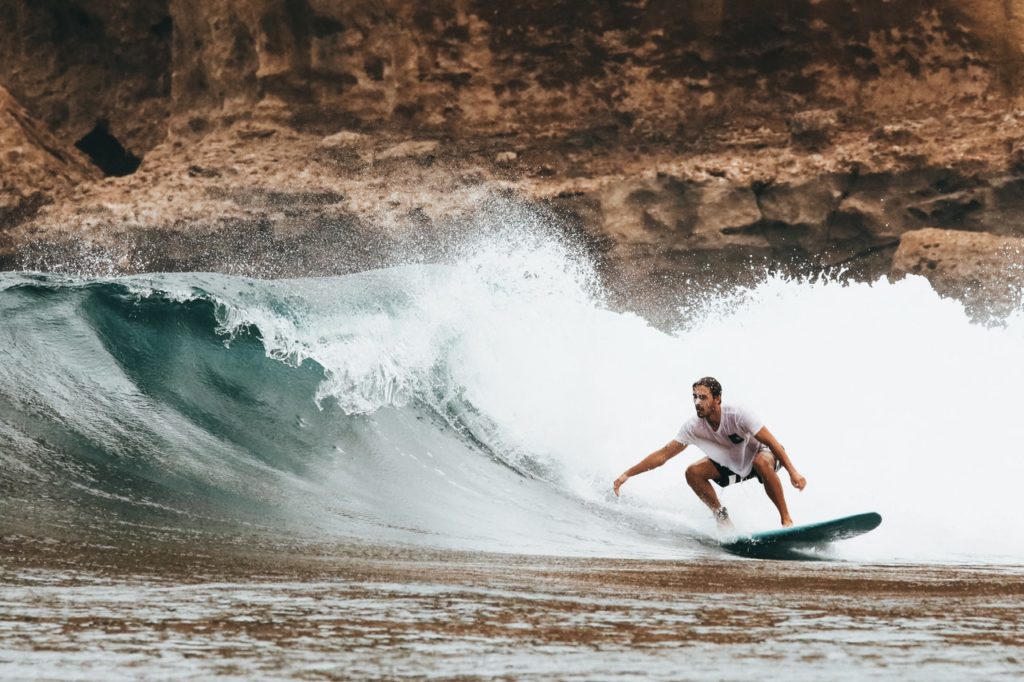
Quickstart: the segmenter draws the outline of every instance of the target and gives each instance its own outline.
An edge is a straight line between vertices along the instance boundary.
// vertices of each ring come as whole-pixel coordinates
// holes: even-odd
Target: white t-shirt
[[[695,416],[682,425],[674,440],[685,445],[696,445],[711,459],[719,464],[727,467],[742,477],[751,473],[754,457],[758,451],[765,448],[754,436],[764,425],[754,413],[741,407],[723,404],[721,406],[722,416],[718,431],[714,430],[706,419]]]

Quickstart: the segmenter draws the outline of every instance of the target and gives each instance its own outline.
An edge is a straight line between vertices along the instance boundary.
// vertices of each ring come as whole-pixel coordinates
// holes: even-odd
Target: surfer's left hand
[[[792,485],[799,490],[803,490],[806,485],[806,480],[803,476],[796,472],[792,472],[790,475]]]

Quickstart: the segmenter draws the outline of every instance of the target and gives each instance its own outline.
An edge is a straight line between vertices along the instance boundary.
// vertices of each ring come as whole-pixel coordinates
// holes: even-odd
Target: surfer
[[[688,466],[685,473],[687,482],[697,495],[712,511],[720,526],[731,526],[726,508],[721,505],[711,482],[722,488],[757,477],[780,513],[782,526],[787,527],[794,525],[786,504],[781,482],[776,472],[783,466],[788,472],[792,485],[799,490],[804,490],[807,481],[795,468],[781,444],[753,413],[740,407],[722,403],[722,386],[713,377],[703,377],[692,385],[696,416],[685,422],[674,439],[627,470],[614,481],[613,490],[617,497],[620,493],[620,487],[631,477],[658,467],[691,445],[696,445],[709,455]]]

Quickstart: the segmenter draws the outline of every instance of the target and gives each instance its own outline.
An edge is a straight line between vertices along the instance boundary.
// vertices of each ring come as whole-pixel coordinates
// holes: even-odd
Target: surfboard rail
[[[858,536],[877,528],[881,524],[882,516],[874,511],[808,524],[777,529],[742,536],[725,540],[720,544],[725,550],[738,555],[760,558],[809,558],[798,554],[800,550],[814,549],[833,542]]]

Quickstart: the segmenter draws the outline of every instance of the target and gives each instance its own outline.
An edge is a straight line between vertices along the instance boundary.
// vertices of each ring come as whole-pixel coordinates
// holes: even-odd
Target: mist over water
[[[714,375],[725,385],[725,398],[753,408],[785,446],[810,485],[803,493],[793,489],[782,472],[791,512],[800,523],[874,510],[886,519],[879,531],[836,547],[837,556],[875,560],[1015,561],[1024,556],[1024,537],[1014,529],[1020,512],[1019,489],[1024,467],[1013,431],[1019,409],[1015,396],[1024,379],[1024,327],[1019,316],[989,327],[972,323],[959,302],[938,297],[924,278],[864,284],[767,278],[760,286],[707,303],[705,315],[672,334],[662,333],[635,316],[608,311],[581,290],[572,290],[549,251],[532,263],[553,286],[541,296],[503,298],[503,307],[470,322],[451,365],[472,402],[498,424],[505,442],[550,462],[564,487],[585,500],[606,501],[611,480],[645,454],[668,442],[691,412],[690,383],[701,375]],[[685,465],[700,455],[691,448],[660,469],[629,480],[619,504],[712,536],[712,520],[682,479]],[[778,515],[758,484],[751,482],[721,492],[740,530],[775,528]]]
[[[1018,561],[1024,553],[1024,537],[1014,529],[1020,512],[1019,489],[1024,468],[1012,432],[1019,409],[1015,396],[1024,376],[1020,355],[1024,333],[1018,317],[990,327],[972,323],[958,302],[939,298],[923,278],[911,277],[896,283],[851,284],[797,282],[774,278],[738,296],[731,313],[708,316],[675,336],[686,376],[716,375],[725,387],[726,397],[752,406],[781,441],[809,483],[806,490],[797,494],[782,472],[790,509],[798,523],[870,510],[883,514],[883,527],[869,535],[835,546],[839,556],[877,560],[896,558],[912,560]],[[773,510],[759,486],[746,484],[724,492],[723,499],[740,525],[761,528],[775,523]]]
[[[1023,468],[1016,431],[1024,315],[989,326],[972,323],[959,303],[938,297],[923,278],[860,285],[768,277],[758,286],[705,302],[702,313],[671,334],[654,328],[640,317],[607,308],[591,264],[563,242],[521,234],[486,237],[458,249],[446,264],[403,266],[336,278],[266,281],[202,274],[103,279],[2,275],[0,454],[9,467],[2,481],[8,520],[46,507],[33,493],[70,487],[93,525],[104,525],[96,500],[141,526],[154,514],[186,521],[197,515],[272,528],[301,528],[325,537],[516,552],[683,557],[712,552],[713,520],[682,479],[685,465],[700,456],[692,447],[660,469],[629,480],[615,500],[610,483],[620,472],[670,440],[691,412],[690,383],[713,374],[724,384],[725,398],[753,408],[785,446],[809,485],[799,494],[782,474],[792,515],[798,523],[875,510],[885,517],[879,530],[836,547],[834,557],[873,561],[1021,562],[1024,538],[1015,528]],[[777,514],[756,481],[720,493],[741,532],[777,527]]]

